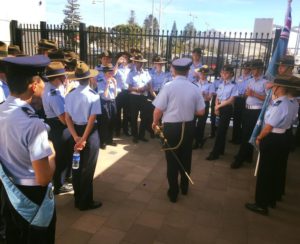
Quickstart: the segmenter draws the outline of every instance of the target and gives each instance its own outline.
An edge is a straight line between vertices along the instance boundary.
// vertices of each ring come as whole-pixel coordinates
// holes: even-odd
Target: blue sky
[[[162,29],[171,29],[174,20],[176,21],[178,30],[182,30],[186,23],[193,21],[196,29],[202,31],[213,28],[219,31],[253,31],[254,21],[255,18],[274,18],[274,24],[282,25],[284,21],[284,17],[288,0],[162,0],[162,9],[161,25]],[[110,27],[127,22],[131,10],[135,10],[137,23],[142,24],[147,15],[152,13],[152,0],[105,0],[106,10],[106,26]],[[96,4],[92,4],[92,0],[79,0],[82,21],[89,25],[103,26],[103,3],[96,0]],[[65,0],[46,0],[47,22],[55,24],[61,23],[64,17],[62,11],[67,1]],[[292,3],[292,13],[293,21],[292,26],[299,25],[300,19],[300,14],[296,10],[300,11],[300,0],[294,0]],[[154,0],[154,16],[158,18],[159,0]]]

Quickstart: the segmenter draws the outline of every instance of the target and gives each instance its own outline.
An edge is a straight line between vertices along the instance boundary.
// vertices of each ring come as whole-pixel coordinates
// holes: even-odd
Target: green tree
[[[142,29],[139,25],[135,24],[123,24],[115,26],[111,30],[111,41],[120,49],[124,51],[128,51],[132,48],[143,49],[142,44]]]
[[[196,29],[193,22],[189,22],[189,24],[188,22],[184,28],[184,31],[185,35],[192,36],[194,35],[197,30]]]
[[[137,25],[136,20],[135,11],[134,10],[130,10],[130,16],[128,20],[128,24],[131,25]]]
[[[157,18],[155,17],[152,14],[148,15],[145,19],[143,24],[143,28],[147,30],[152,30],[152,21],[153,23],[153,30],[155,31],[159,30],[159,24]]]
[[[171,34],[174,35],[176,34],[178,30],[177,31],[177,26],[176,21],[174,21],[172,27]]]
[[[72,25],[79,26],[79,25],[81,18],[79,11],[80,4],[79,6],[78,2],[77,4],[78,0],[67,0],[67,4],[65,6],[65,10],[64,8],[63,12],[65,16],[63,23],[67,25]]]

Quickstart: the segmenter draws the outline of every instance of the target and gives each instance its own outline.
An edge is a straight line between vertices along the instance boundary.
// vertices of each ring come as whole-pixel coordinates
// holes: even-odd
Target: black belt
[[[185,123],[187,125],[193,125],[194,123],[194,121],[184,121],[180,122],[164,122],[163,125],[182,125],[182,123]]]

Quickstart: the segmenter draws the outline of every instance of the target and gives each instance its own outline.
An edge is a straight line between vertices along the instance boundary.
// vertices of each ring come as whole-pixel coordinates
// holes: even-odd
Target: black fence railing
[[[202,59],[202,63],[212,67],[217,75],[221,67],[226,63],[234,65],[239,73],[241,65],[246,61],[256,58],[260,58],[264,60],[267,66],[271,55],[273,40],[270,36],[262,34],[244,33],[228,32],[230,33],[210,32],[178,32],[142,30],[135,31],[129,30],[104,29],[100,27],[87,27],[82,22],[79,27],[60,25],[49,25],[42,21],[40,25],[22,24],[18,25],[17,21],[11,21],[11,37],[13,44],[19,44],[24,53],[32,55],[36,53],[36,45],[41,38],[56,40],[60,48],[70,49],[80,54],[80,58],[93,67],[99,63],[98,55],[105,50],[110,50],[114,54],[123,51],[128,51],[132,48],[141,50],[145,58],[148,59],[148,66],[151,67],[151,61],[154,55],[158,54],[165,57],[169,60],[175,57],[190,57],[195,47],[201,47],[204,51]]]

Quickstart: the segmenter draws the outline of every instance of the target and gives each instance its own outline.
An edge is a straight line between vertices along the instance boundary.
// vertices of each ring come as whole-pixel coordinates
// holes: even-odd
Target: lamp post
[[[105,4],[105,0],[93,0],[92,3],[93,4],[99,3],[103,3],[103,28],[105,28],[106,24],[106,18],[105,14],[106,14]]]

